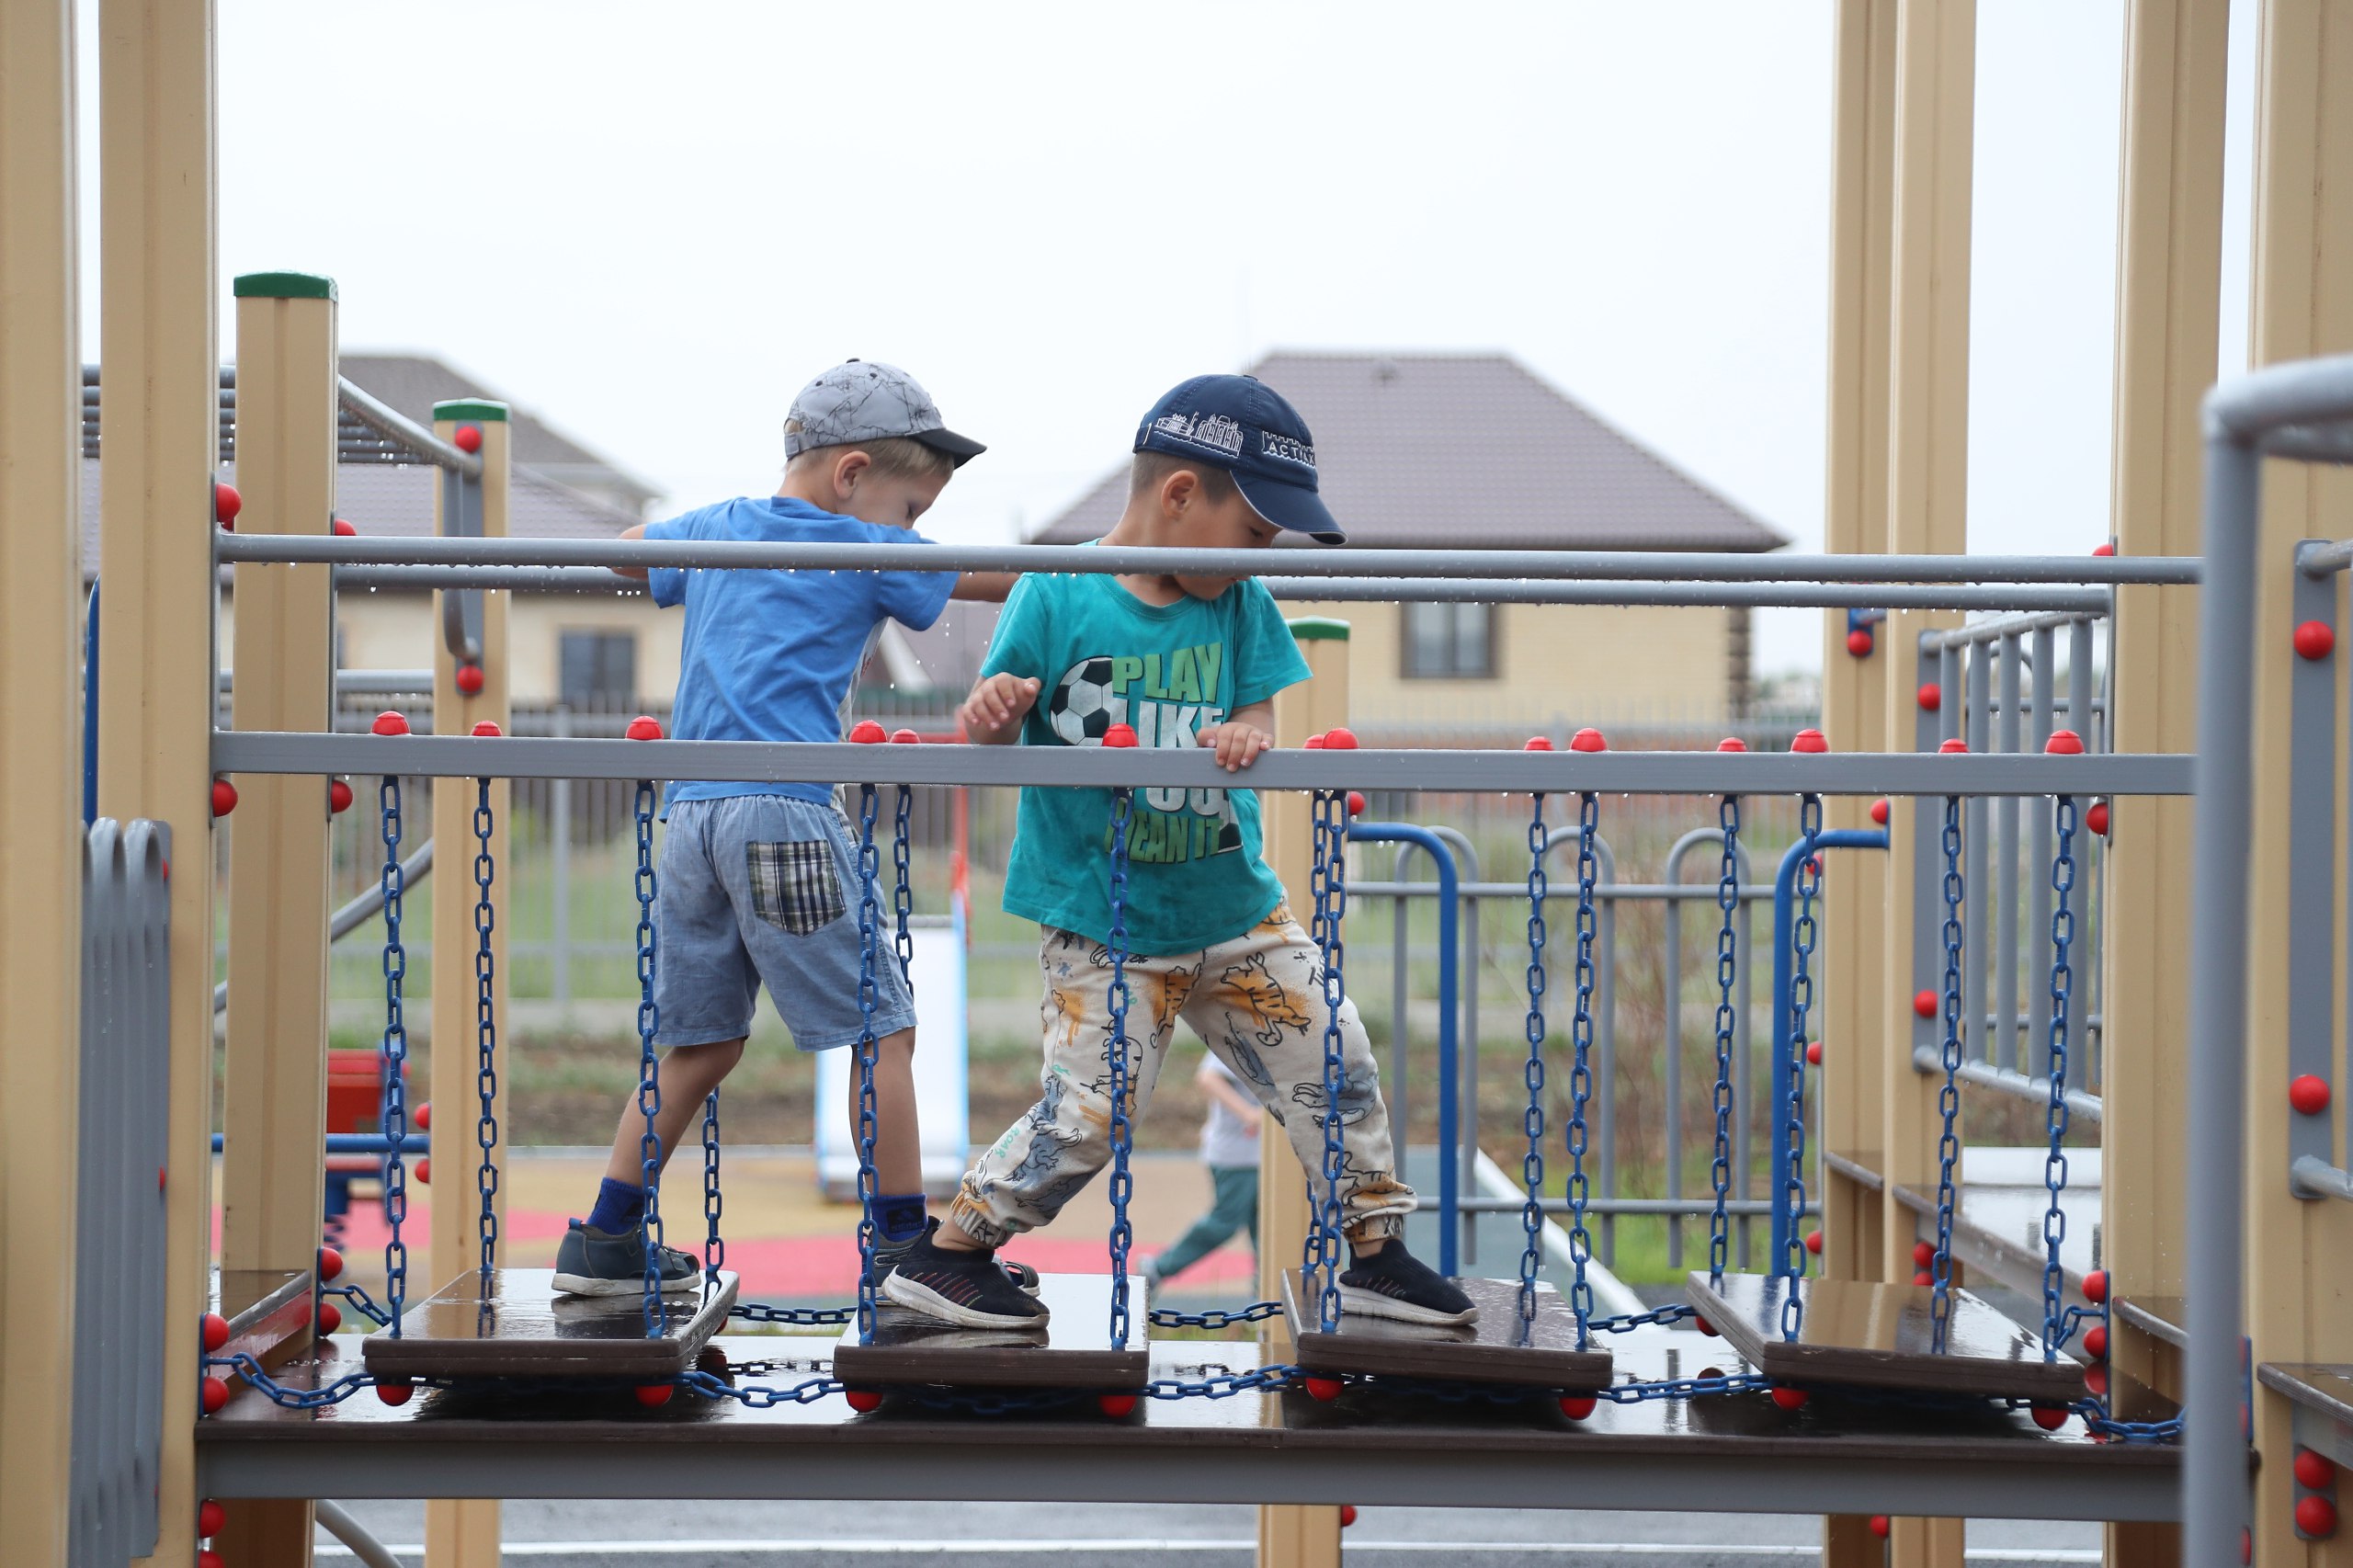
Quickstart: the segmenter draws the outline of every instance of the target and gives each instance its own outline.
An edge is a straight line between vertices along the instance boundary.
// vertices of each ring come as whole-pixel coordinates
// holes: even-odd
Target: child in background
[[[860,934],[851,909],[860,883],[848,826],[826,785],[685,781],[667,787],[656,906],[662,1104],[655,1124],[662,1163],[741,1057],[762,983],[801,1051],[836,1049],[860,1040]],[[686,608],[673,731],[679,739],[839,742],[851,686],[885,619],[922,631],[936,620],[950,597],[1003,599],[1012,579],[990,574],[656,569],[643,574],[657,605]],[[961,464],[985,449],[948,430],[928,394],[902,369],[855,359],[817,377],[796,396],[784,429],[788,467],[775,496],[735,499],[624,532],[623,538],[778,542],[923,542],[911,529]],[[916,1014],[894,956],[878,965],[876,1115],[878,1276],[926,1224],[912,1062]],[[585,1221],[574,1220],[560,1245],[553,1285],[565,1294],[629,1294],[643,1289],[642,1117],[633,1101],[622,1114],[601,1188]],[[656,1260],[662,1290],[692,1290],[701,1282],[699,1262],[665,1245]]]
[[[1336,1010],[1343,1053],[1339,1104],[1324,1104],[1325,1006],[1319,954],[1261,857],[1260,808],[1252,790],[1144,788],[1134,792],[1125,909],[1132,1117],[1147,1106],[1176,1020],[1184,1017],[1281,1126],[1320,1196],[1326,1118],[1338,1119],[1343,1151],[1337,1194],[1354,1261],[1339,1279],[1345,1309],[1427,1324],[1463,1324],[1476,1315],[1467,1296],[1406,1252],[1399,1234],[1415,1197],[1394,1175],[1391,1132],[1370,1045],[1352,1002]],[[960,714],[969,739],[983,744],[1097,745],[1112,722],[1131,724],[1142,746],[1211,748],[1229,774],[1245,769],[1273,743],[1271,699],[1309,672],[1268,591],[1252,576],[1065,574],[1026,575],[1007,599],[983,676]],[[1012,1234],[1047,1223],[1109,1158],[1109,791],[1041,787],[1023,789],[1004,896],[1006,911],[1040,922],[1045,1056],[1040,1101],[976,1161],[948,1216],[909,1249],[881,1288],[895,1302],[942,1321],[979,1328],[1035,1328],[1048,1309],[1007,1281],[992,1253]],[[1336,544],[1344,536],[1318,495],[1312,436],[1289,403],[1252,378],[1222,374],[1184,381],[1147,414],[1136,437],[1128,505],[1104,544],[1263,550],[1285,528]]]
[[[1247,1230],[1255,1253],[1257,1236],[1260,1107],[1216,1052],[1207,1052],[1195,1078],[1211,1101],[1199,1140],[1200,1157],[1211,1174],[1213,1194],[1212,1208],[1198,1219],[1174,1244],[1150,1261],[1143,1270],[1147,1285],[1154,1290],[1216,1250],[1239,1231]]]

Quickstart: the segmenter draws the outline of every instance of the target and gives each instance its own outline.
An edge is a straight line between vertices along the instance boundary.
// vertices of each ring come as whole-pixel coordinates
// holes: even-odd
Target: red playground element
[[[1953,737],[1941,742],[1938,747],[1939,755],[1959,755],[1967,753],[1968,747],[1966,742],[1957,737]]]
[[[2086,810],[2084,818],[2086,827],[2091,832],[2104,839],[2109,835],[2110,821],[2110,808],[2108,801],[2094,801]]]
[[[1570,743],[1570,750],[1581,753],[1600,753],[1607,750],[1606,739],[1597,730],[1591,728],[1582,728],[1574,733]]]
[[[1134,1393],[1106,1393],[1097,1396],[1097,1406],[1103,1415],[1113,1419],[1124,1419],[1133,1413],[1139,1402]]]
[[[461,663],[456,667],[452,682],[460,692],[468,696],[480,695],[485,684],[485,676],[481,665],[472,663]]]
[[[636,1402],[646,1408],[657,1408],[669,1403],[674,1392],[674,1385],[666,1384],[638,1385],[633,1391]]]
[[[233,783],[224,778],[217,778],[212,781],[210,801],[212,815],[216,818],[225,816],[233,812],[238,801],[238,794]]]
[[[216,1413],[224,1406],[230,1396],[230,1385],[221,1378],[208,1375],[202,1381],[200,1391],[200,1402],[202,1413],[207,1415]]]
[[[1704,1316],[1695,1314],[1693,1321],[1697,1328],[1705,1335],[1712,1337],[1717,1335],[1718,1332]]]
[[[1891,803],[1889,800],[1882,798],[1872,801],[1869,809],[1869,816],[1873,824],[1883,827],[1889,824],[1891,816]]]
[[[469,424],[460,426],[453,435],[453,444],[461,450],[470,454],[480,452],[483,438],[480,426]]]
[[[430,1186],[431,1181],[431,1166],[430,1156],[422,1156],[417,1160],[414,1168],[414,1177],[421,1185]]]
[[[395,1379],[377,1382],[376,1391],[381,1403],[396,1407],[406,1404],[413,1396],[414,1387],[404,1379]]]
[[[1556,749],[1549,736],[1539,735],[1531,737],[1524,743],[1523,750],[1533,752],[1551,752]]]
[[[431,1102],[426,1100],[418,1105],[414,1119],[415,1126],[422,1131],[429,1131],[431,1119]]]
[[[1869,1528],[1875,1538],[1884,1540],[1890,1537],[1892,1526],[1889,1516],[1871,1516],[1869,1521]]]
[[[1930,1267],[1934,1261],[1936,1250],[1934,1244],[1926,1240],[1916,1241],[1912,1254],[1915,1266],[1923,1267]]]
[[[870,1413],[879,1408],[882,1401],[881,1394],[877,1391],[859,1389],[845,1390],[845,1399],[852,1410],[861,1414]]]
[[[1363,815],[1367,806],[1366,799],[1360,791],[1351,790],[1347,792],[1347,804],[1348,814],[1352,817]]]
[[[1934,1278],[1932,1270],[1926,1268],[1916,1269],[1913,1278],[1913,1284],[1916,1287],[1934,1287]]]
[[[225,1527],[226,1516],[224,1507],[217,1500],[206,1499],[199,1503],[198,1520],[198,1534],[200,1539],[208,1539],[218,1534]]]
[[[1122,749],[1132,748],[1138,746],[1138,736],[1131,725],[1122,722],[1110,725],[1104,733],[1101,744],[1104,747]]]
[[[1727,737],[1717,744],[1715,750],[1720,753],[1746,753],[1749,748],[1745,741],[1737,737]]]
[[[882,744],[887,740],[887,732],[881,724],[872,720],[861,720],[852,727],[848,738],[852,743],[863,744]]]
[[[2083,1346],[2086,1354],[2096,1361],[2106,1360],[2109,1347],[2109,1333],[2105,1324],[2094,1324],[2087,1327],[2083,1336]]]
[[[2113,557],[2116,553],[2116,542],[2111,540],[2096,546],[2091,553],[2096,557]]]
[[[1868,657],[1874,650],[1874,637],[1868,629],[1858,628],[1847,633],[1846,645],[1850,655],[1859,658]]]
[[[1569,1420],[1581,1421],[1589,1417],[1597,1408],[1597,1401],[1594,1395],[1562,1395],[1558,1402],[1561,1414]]]
[[[1305,1390],[1312,1398],[1321,1403],[1334,1403],[1339,1398],[1344,1389],[1344,1383],[1338,1379],[1316,1377],[1310,1377],[1304,1380]]]
[[[226,483],[216,482],[214,488],[215,517],[221,527],[233,531],[233,522],[242,510],[242,498],[235,487]]]
[[[1810,1254],[1820,1255],[1823,1249],[1824,1240],[1822,1231],[1814,1230],[1807,1233],[1803,1240],[1804,1246]]]
[[[902,728],[892,732],[890,737],[891,744],[920,744],[920,734],[912,729]]]
[[[1938,683],[1923,683],[1917,689],[1916,699],[1918,707],[1924,710],[1932,712],[1939,710],[1941,706],[1941,687]]]
[[[2084,1375],[2085,1385],[2088,1392],[2097,1397],[2105,1398],[2109,1391],[2109,1380],[2105,1367],[2094,1366],[2086,1368]]]
[[[331,779],[328,793],[331,813],[338,814],[349,808],[353,801],[354,796],[350,784],[345,779],[338,778]]]
[[[2311,1074],[2302,1074],[2292,1080],[2289,1087],[2289,1097],[2292,1108],[2301,1114],[2308,1116],[2319,1115],[2327,1109],[2331,1101],[2331,1086],[2325,1079]]]
[[[410,733],[410,726],[404,716],[395,710],[386,710],[380,713],[371,723],[371,733],[381,736],[404,735]]]
[[[2326,1457],[2309,1448],[2298,1448],[2293,1461],[2293,1472],[2297,1483],[2310,1490],[2323,1490],[2334,1485],[2337,1467]]]
[[[1339,1522],[1343,1528],[1352,1527],[1358,1520],[1358,1507],[1354,1505],[1340,1505],[1339,1509]]]
[[[664,739],[664,733],[661,724],[650,716],[640,715],[631,721],[625,731],[626,738],[635,741],[649,741]],[[875,738],[880,739],[879,725]],[[860,738],[854,733],[853,739]]]
[[[1935,991],[1924,989],[1915,994],[1914,1000],[1914,1010],[1916,1016],[1922,1018],[1934,1018],[1937,1015],[1938,999]]]
[[[322,1282],[330,1282],[340,1277],[344,1267],[344,1260],[339,1251],[332,1246],[323,1245],[317,1250],[316,1266],[317,1276]]]
[[[2083,754],[2085,749],[2081,738],[2075,732],[2066,729],[2058,729],[2053,732],[2047,742],[2045,749],[2047,755],[2075,756]]]
[[[2325,1496],[2312,1494],[2299,1499],[2294,1506],[2294,1523],[2301,1536],[2324,1539],[2333,1537],[2338,1528],[2338,1516],[2335,1504]]]
[[[2070,1413],[2063,1405],[2039,1403],[2031,1407],[2031,1418],[2037,1426],[2047,1431],[2054,1431],[2065,1424]]]
[[[226,1319],[219,1313],[207,1312],[201,1317],[199,1338],[201,1346],[206,1353],[216,1353],[226,1345],[230,1336],[230,1326]]]
[[[342,1320],[339,1308],[330,1301],[321,1301],[318,1305],[316,1323],[316,1332],[319,1336],[332,1335],[339,1327]]]
[[[2106,1304],[2109,1292],[2109,1275],[2105,1269],[2090,1271],[2085,1275],[2082,1283],[2082,1292],[2087,1301],[2096,1304]]]
[[[358,531],[353,524],[342,517],[337,517],[331,519],[332,533],[337,537],[357,537]]]
[[[1810,1396],[1805,1390],[1784,1386],[1774,1386],[1769,1392],[1772,1401],[1780,1410],[1794,1412],[1803,1407],[1808,1402]]]
[[[197,1568],[224,1568],[224,1560],[216,1552],[209,1549],[199,1550],[197,1555]]]
[[[1795,753],[1809,754],[1821,754],[1829,752],[1831,748],[1822,731],[1807,727],[1798,732],[1791,744],[1790,750]]]
[[[1302,744],[1303,749],[1312,750],[1320,750],[1324,748],[1324,737],[1319,734],[1309,736]]]
[[[503,732],[498,724],[490,721],[481,721],[472,726],[471,733],[475,737],[497,737],[502,735]]]
[[[1352,731],[1345,727],[1336,727],[1324,735],[1324,749],[1343,750],[1358,749],[1358,742]]]
[[[2318,620],[2307,620],[2296,626],[2292,633],[2293,646],[2298,655],[2305,660],[2316,662],[2329,657],[2333,652],[2335,640],[2334,631],[2327,623]]]
[[[1823,1060],[1823,1044],[1819,1040],[1808,1043],[1806,1049],[1806,1059],[1809,1065],[1820,1065]]]

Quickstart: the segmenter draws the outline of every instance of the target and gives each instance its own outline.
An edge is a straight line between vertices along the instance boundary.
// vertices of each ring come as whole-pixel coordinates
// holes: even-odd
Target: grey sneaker
[[[1475,1322],[1476,1307],[1457,1286],[1407,1253],[1401,1239],[1392,1239],[1374,1255],[1355,1256],[1349,1267],[1339,1275],[1338,1283],[1342,1312],[1435,1326],[1452,1326]]]
[[[939,1221],[933,1220],[924,1236],[909,1244],[881,1289],[889,1299],[917,1313],[961,1327],[994,1329],[1043,1327],[1050,1314],[1044,1304],[1019,1289],[990,1252],[942,1249],[932,1241]]]
[[[894,1269],[915,1244],[915,1239],[896,1244],[877,1244],[868,1277],[875,1289],[881,1290]],[[1038,1270],[1029,1265],[1000,1259],[997,1266],[1016,1288],[1033,1297],[1039,1295],[1040,1279]]]
[[[644,1289],[644,1253],[641,1233],[634,1229],[619,1234],[604,1233],[574,1219],[559,1246],[552,1285],[558,1292],[575,1295],[606,1296],[640,1294]],[[673,1247],[656,1246],[660,1290],[664,1294],[692,1291],[702,1285],[702,1267],[694,1257]]]

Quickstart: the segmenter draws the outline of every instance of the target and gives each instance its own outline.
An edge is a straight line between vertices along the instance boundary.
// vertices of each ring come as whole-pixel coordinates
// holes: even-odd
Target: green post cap
[[[1333,618],[1303,617],[1288,619],[1287,623],[1296,641],[1349,641],[1350,623]]]
[[[473,399],[460,399],[438,402],[433,406],[434,421],[452,421],[506,422],[509,418],[509,405],[500,402]]]
[[[239,275],[233,279],[233,298],[318,299],[333,301],[338,298],[335,282],[330,278],[290,271],[270,271]]]

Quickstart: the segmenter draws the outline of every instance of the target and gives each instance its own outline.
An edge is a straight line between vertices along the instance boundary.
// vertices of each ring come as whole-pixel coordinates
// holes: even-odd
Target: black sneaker
[[[572,1221],[556,1256],[553,1288],[560,1293],[590,1296],[639,1295],[644,1289],[644,1253],[641,1233],[634,1229],[620,1233],[608,1233],[576,1220]],[[659,1289],[664,1294],[693,1291],[703,1283],[700,1263],[688,1254],[665,1246],[656,1246]]]
[[[1043,1304],[1019,1289],[990,1251],[953,1251],[940,1247],[933,1241],[940,1221],[930,1221],[923,1236],[910,1243],[880,1289],[890,1300],[921,1315],[965,1327],[1015,1329],[1042,1326],[1051,1315]]]
[[[868,1277],[878,1290],[915,1242],[912,1239],[906,1242],[877,1244]],[[1016,1288],[1033,1297],[1039,1294],[1040,1284],[1040,1273],[1029,1265],[1000,1259],[997,1266]]]
[[[1457,1286],[1407,1253],[1402,1240],[1392,1239],[1374,1255],[1353,1254],[1350,1267],[1339,1276],[1339,1291],[1343,1312],[1416,1324],[1447,1326],[1474,1323],[1477,1309]]]

